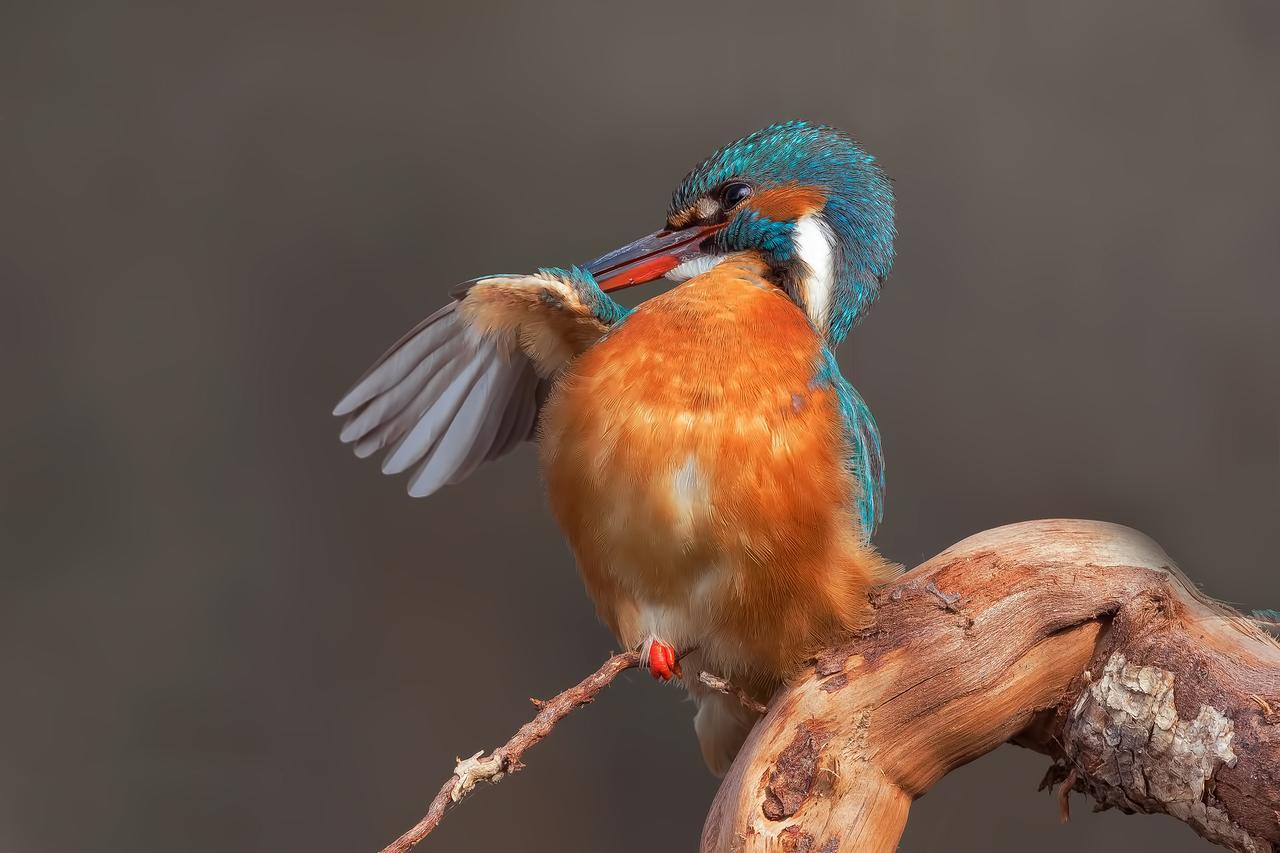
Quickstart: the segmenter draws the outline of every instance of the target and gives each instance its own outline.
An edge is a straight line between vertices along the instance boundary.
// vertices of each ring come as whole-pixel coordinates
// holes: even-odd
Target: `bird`
[[[705,686],[694,674],[711,671],[763,704],[819,650],[870,623],[870,594],[899,570],[870,544],[883,512],[885,481],[880,434],[867,404],[843,375],[833,352],[875,301],[893,264],[895,233],[893,185],[875,159],[847,134],[823,123],[791,121],[769,125],[715,151],[685,176],[673,193],[661,229],[584,264],[473,279],[451,290],[452,300],[408,332],[360,378],[333,411],[345,419],[339,435],[362,459],[384,449],[383,473],[410,472],[407,491],[415,497],[431,494],[530,440],[537,444],[549,507],[571,547],[582,579],[601,619],[656,679],[682,682],[697,707],[693,723],[705,762],[714,774],[723,776],[760,714],[741,700]],[[628,310],[609,294],[662,277],[675,285]]]

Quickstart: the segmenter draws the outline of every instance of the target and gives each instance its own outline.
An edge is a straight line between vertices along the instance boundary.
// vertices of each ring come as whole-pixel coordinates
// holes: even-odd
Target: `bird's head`
[[[890,182],[872,158],[844,133],[823,125],[795,121],[768,126],[715,152],[687,175],[673,194],[664,229],[590,262],[588,268],[606,291],[665,277],[680,281],[704,271],[735,252],[758,252],[770,269],[772,279],[806,314],[815,328],[834,344],[840,341],[876,297],[893,261],[895,236],[893,194]]]

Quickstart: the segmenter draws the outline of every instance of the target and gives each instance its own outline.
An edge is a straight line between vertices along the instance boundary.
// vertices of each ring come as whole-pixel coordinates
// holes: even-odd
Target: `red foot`
[[[662,681],[668,681],[678,677],[682,677],[682,671],[676,656],[676,651],[673,646],[658,639],[654,639],[650,642],[647,663],[647,667],[651,675],[655,678]]]

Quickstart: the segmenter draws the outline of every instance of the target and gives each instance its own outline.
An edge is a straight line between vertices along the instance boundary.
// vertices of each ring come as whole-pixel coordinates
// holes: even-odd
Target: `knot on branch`
[[[765,816],[771,820],[777,821],[794,816],[814,788],[822,752],[832,736],[829,731],[806,722],[799,725],[795,735],[788,746],[780,753],[767,783],[762,809]]]
[[[470,793],[480,781],[493,782],[500,780],[505,773],[503,759],[497,754],[482,757],[485,751],[481,750],[466,759],[456,759],[455,775],[457,779],[450,793],[450,798],[455,804]]]

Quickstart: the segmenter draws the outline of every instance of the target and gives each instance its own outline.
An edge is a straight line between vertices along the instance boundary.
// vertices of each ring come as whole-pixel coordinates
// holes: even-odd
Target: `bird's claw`
[[[654,678],[663,682],[682,677],[682,671],[677,657],[675,648],[671,645],[658,639],[653,639],[646,646],[647,650],[643,656],[643,664]]]

